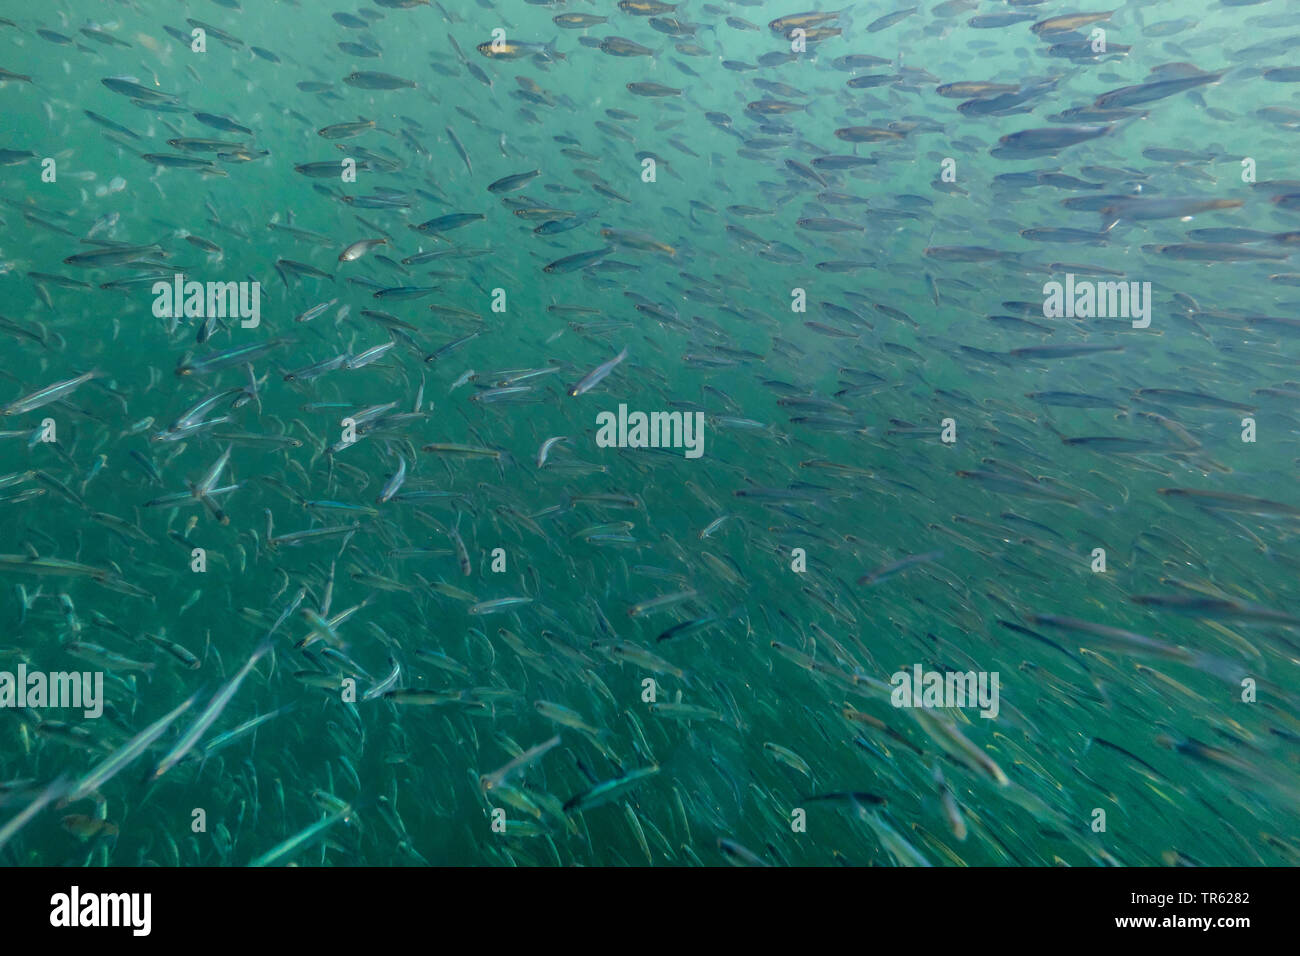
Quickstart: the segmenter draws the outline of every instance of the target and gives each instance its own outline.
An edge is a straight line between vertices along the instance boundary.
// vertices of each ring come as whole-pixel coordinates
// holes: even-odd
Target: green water
[[[0,4],[4,123],[0,259],[0,860],[9,865],[1148,865],[1292,865],[1299,857],[1295,667],[1300,644],[1296,233],[1300,228],[1294,4],[1131,3],[1070,29],[1048,19],[1082,11],[1057,4],[941,3],[890,23],[877,3],[806,21],[806,48],[769,23],[808,11],[779,3],[686,3],[652,17],[610,2],[364,5],[189,2]],[[189,282],[258,282],[259,318],[160,315],[159,294],[178,272]],[[6,702],[5,673],[103,673],[103,714]],[[702,449],[608,447],[597,417],[620,409],[701,419]],[[1044,284],[1137,282],[1148,316],[1049,317]],[[948,699],[896,707],[890,678],[916,670],[998,681],[993,706]],[[385,73],[393,90],[344,81],[358,70]],[[555,21],[574,14],[608,18],[581,29]]]

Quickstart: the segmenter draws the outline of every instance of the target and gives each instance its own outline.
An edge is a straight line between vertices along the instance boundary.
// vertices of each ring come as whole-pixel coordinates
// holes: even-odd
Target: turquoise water
[[[819,14],[777,3],[329,4],[194,2],[0,4],[3,135],[0,436],[0,860],[9,865],[1285,865],[1297,862],[1297,443],[1300,187],[1291,161],[1300,121],[1295,4],[1128,3],[1108,15],[1050,3],[953,2],[901,10],[865,3]],[[16,696],[20,672],[102,674],[102,715]],[[983,700],[898,694],[916,674],[968,676]],[[622,416],[675,415],[652,448],[629,447]],[[1105,310],[1046,309],[1054,281],[1073,294],[1096,282]],[[170,308],[175,276],[205,285],[191,312]]]

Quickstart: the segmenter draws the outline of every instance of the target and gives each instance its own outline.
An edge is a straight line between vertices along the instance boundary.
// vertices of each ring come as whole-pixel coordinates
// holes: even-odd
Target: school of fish
[[[856,2],[803,10],[785,0],[369,0],[354,9],[302,0],[0,3],[0,348],[0,671],[102,672],[103,716],[0,702],[0,864],[123,866],[718,866],[1180,866],[1300,864],[1300,262],[1300,12],[1292,2],[1134,0],[1104,11],[1055,0],[956,0],[909,6]],[[1000,677],[996,717],[962,705],[897,707],[892,677],[916,668]],[[599,442],[597,416],[620,408],[700,417],[702,454]],[[1050,284],[1124,292],[1135,315],[1045,307]]]

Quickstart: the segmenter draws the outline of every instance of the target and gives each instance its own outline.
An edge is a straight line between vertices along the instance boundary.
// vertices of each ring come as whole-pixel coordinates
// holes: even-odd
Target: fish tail
[[[1195,668],[1213,676],[1218,677],[1230,683],[1239,684],[1247,675],[1247,669],[1238,662],[1205,652],[1197,652],[1193,657],[1190,663]]]

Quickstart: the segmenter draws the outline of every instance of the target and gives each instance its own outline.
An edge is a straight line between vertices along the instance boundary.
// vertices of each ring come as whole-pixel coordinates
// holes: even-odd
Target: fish
[[[1004,135],[998,139],[998,146],[991,153],[995,155],[1052,155],[1064,149],[1107,135],[1113,131],[1114,126],[1109,124],[1084,125],[1080,124],[1028,129]]]
[[[358,240],[348,245],[340,254],[338,258],[338,262],[353,262],[362,258],[373,249],[389,244],[389,240],[384,238]]]
[[[563,805],[563,813],[570,814],[587,811],[617,799],[659,773],[659,765],[651,765],[634,769],[616,778],[604,781],[569,798]]]
[[[109,781],[131,764],[183,714],[191,707],[197,698],[197,693],[185,699],[171,710],[143,729],[93,768],[70,785],[66,797],[69,802],[75,802],[98,791]]]
[[[534,705],[537,712],[547,719],[594,737],[600,737],[604,731],[591,725],[580,715],[571,709],[552,701],[538,700]]]
[[[524,187],[531,181],[541,174],[541,170],[536,169],[525,172],[509,175],[501,178],[489,184],[487,188],[489,192],[498,193],[512,192]]]
[[[355,71],[342,79],[344,83],[362,89],[376,91],[389,91],[399,89],[413,89],[418,85],[413,81],[389,74],[375,71]]]
[[[98,645],[86,642],[74,641],[64,646],[67,652],[107,670],[118,671],[136,671],[147,672],[156,668],[156,663],[137,661]]]
[[[259,868],[272,865],[284,858],[290,856],[302,847],[311,843],[324,831],[338,822],[351,816],[353,810],[349,807],[327,815],[318,821],[306,827],[260,855],[249,863],[249,867]]]
[[[521,596],[494,599],[476,603],[467,608],[467,613],[476,616],[481,616],[498,613],[506,610],[510,610],[533,603],[533,598]]]
[[[352,138],[366,132],[376,128],[376,123],[372,120],[361,119],[357,121],[332,124],[317,130],[317,135],[332,140]]]
[[[1285,253],[1276,253],[1244,246],[1234,243],[1166,243],[1143,245],[1144,251],[1181,260],[1219,262],[1251,260],[1258,261],[1285,261],[1289,256]]]
[[[213,697],[195,721],[160,761],[152,773],[152,779],[157,779],[178,763],[198,743],[202,736],[221,714],[258,661],[272,650],[273,645],[268,640],[259,645],[240,669]]]
[[[1300,508],[1288,504],[1231,492],[1221,492],[1205,489],[1197,489],[1169,487],[1157,489],[1157,492],[1176,501],[1187,502],[1206,508],[1226,510],[1265,517],[1300,518]]]
[[[1183,663],[1232,680],[1239,669],[1233,663],[1209,654],[1170,644],[1130,631],[1066,616],[1032,614],[1027,617],[1030,623],[1088,635],[1088,642],[1103,648],[1123,653]]]
[[[586,374],[583,378],[569,388],[568,393],[570,397],[577,397],[587,393],[593,389],[612,373],[614,369],[628,357],[628,351],[625,346],[615,357],[599,365]]]
[[[475,49],[486,58],[510,61],[535,56],[545,62],[565,59],[566,55],[558,52],[555,42],[542,43],[501,39],[479,43]]]
[[[1030,29],[1033,33],[1041,35],[1056,33],[1069,33],[1094,23],[1108,20],[1116,12],[1112,10],[1104,12],[1078,13],[1054,16],[1039,21],[1032,25]]]
[[[568,29],[586,29],[593,26],[597,26],[608,22],[608,17],[584,13],[565,13],[553,17],[552,21],[558,26]]]
[[[626,88],[635,95],[654,98],[667,97],[673,97],[682,95],[682,89],[669,86],[650,81],[627,82]]]
[[[852,126],[834,130],[835,137],[847,142],[858,143],[901,142],[904,138],[904,133],[891,129],[866,126]]]
[[[622,37],[610,36],[602,39],[597,47],[601,52],[618,57],[653,56],[655,51],[640,44]]]
[[[115,245],[89,252],[73,254],[63,259],[64,264],[85,268],[106,268],[134,263],[154,255],[165,254],[161,247],[156,245],[137,246],[125,245]]]
[[[944,551],[935,551],[922,554],[911,555],[868,573],[860,577],[857,583],[862,584],[877,584],[889,579],[909,568],[943,558]]]
[[[434,235],[461,228],[472,223],[482,221],[486,218],[483,214],[471,213],[454,213],[434,218],[418,225],[409,226],[412,230],[425,234]]]
[[[8,416],[28,413],[65,398],[73,393],[84,384],[103,375],[99,371],[93,370],[79,376],[49,385],[10,402],[0,407],[0,415]]]
[[[1129,600],[1140,606],[1190,617],[1241,620],[1264,623],[1275,623],[1290,626],[1300,625],[1300,617],[1285,612],[1225,598],[1195,595],[1131,595]]]
[[[1216,73],[1198,73],[1191,76],[1157,81],[1119,88],[1099,95],[1093,103],[1099,109],[1118,109],[1144,104],[1206,85],[1216,83],[1225,75],[1224,70]]]

